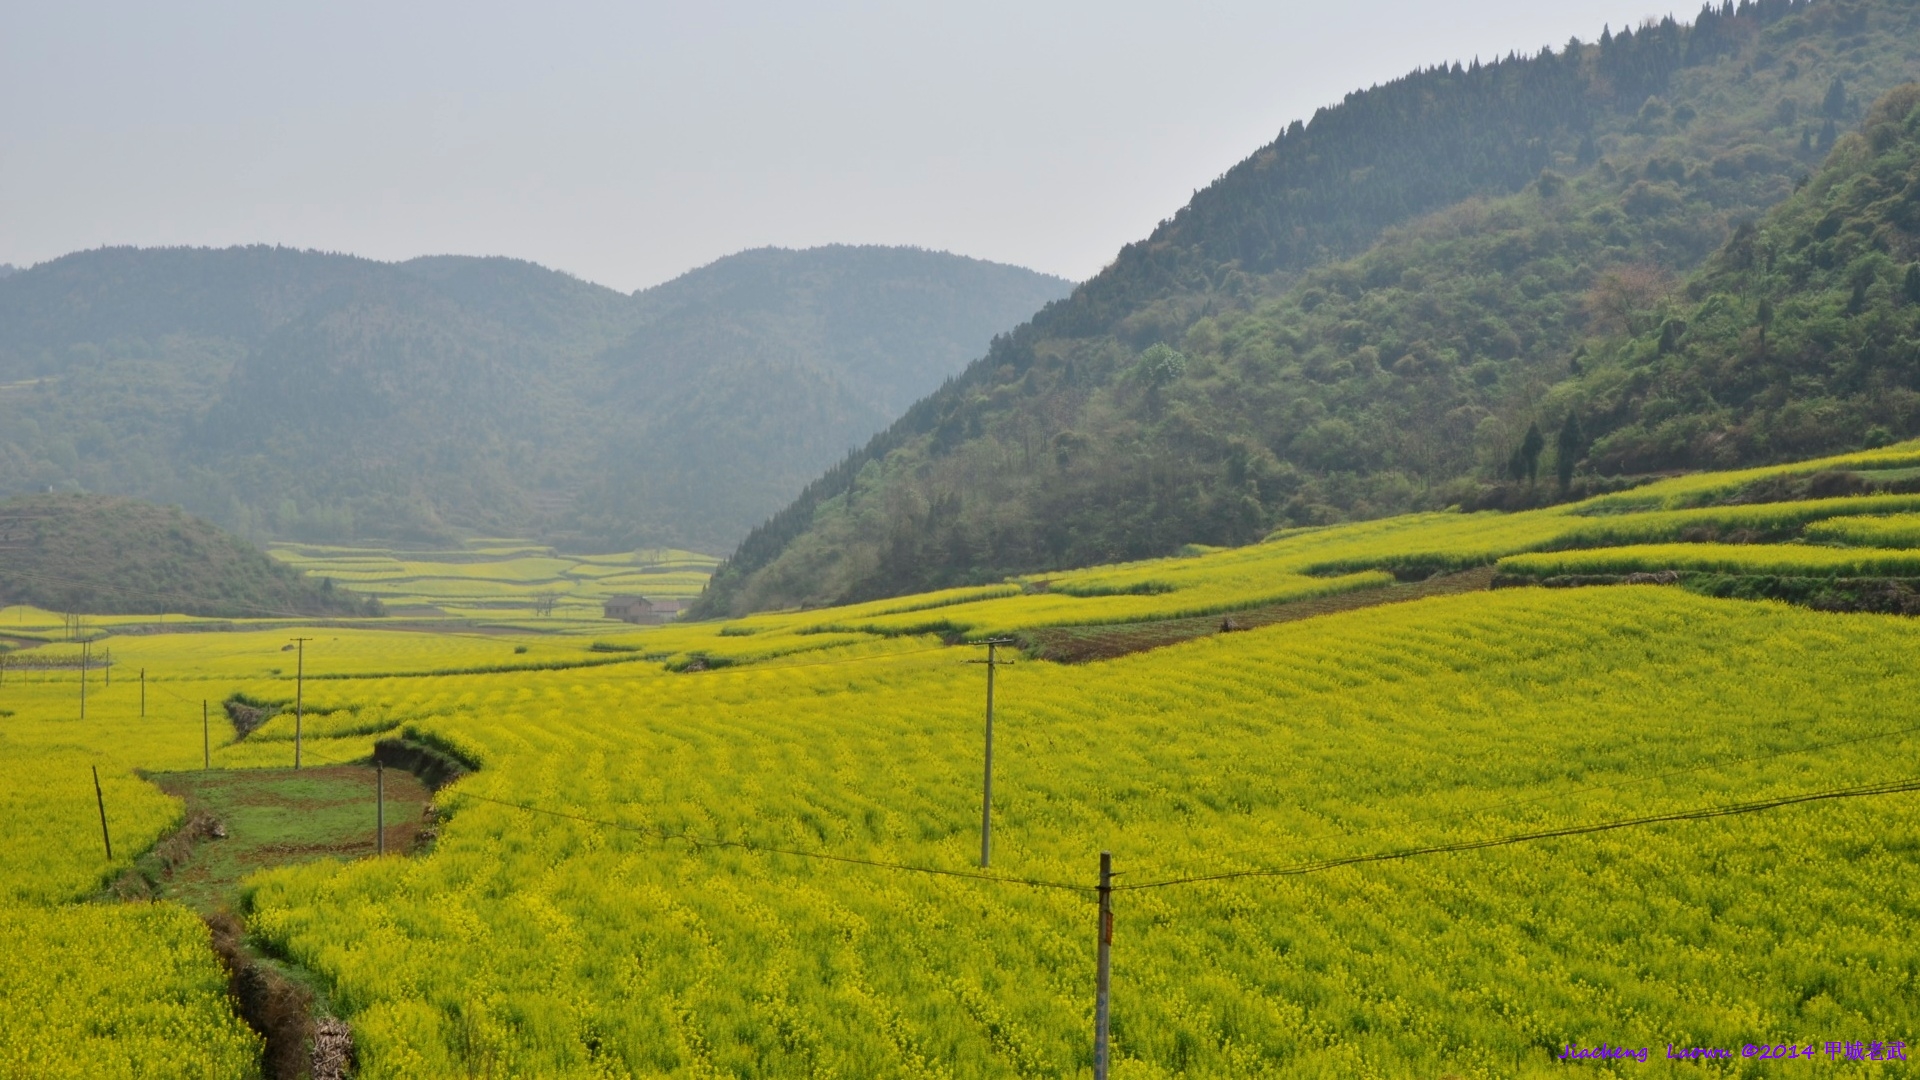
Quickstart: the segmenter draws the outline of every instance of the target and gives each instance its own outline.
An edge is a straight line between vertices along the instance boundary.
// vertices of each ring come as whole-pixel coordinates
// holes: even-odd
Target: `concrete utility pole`
[[[312,638],[301,637],[293,639],[297,646],[296,705],[296,731],[294,768],[298,771],[302,766],[303,689],[304,667],[304,644]]]
[[[1111,852],[1102,852],[1100,858],[1100,882],[1098,888],[1099,910],[1099,925],[1093,1080],[1108,1080],[1109,1058],[1110,983],[1111,971],[1110,957],[1113,921],[1111,897],[1112,885]]]
[[[90,643],[83,642],[83,648],[80,681],[80,720],[84,721],[86,716],[86,702],[87,674],[89,666],[90,650]]]
[[[989,648],[988,658],[984,661],[969,661],[973,663],[985,663],[987,668],[986,709],[980,867],[990,867],[993,758],[995,668],[1004,663],[996,660],[996,646],[1014,644],[1013,638],[1002,638],[981,642]]]

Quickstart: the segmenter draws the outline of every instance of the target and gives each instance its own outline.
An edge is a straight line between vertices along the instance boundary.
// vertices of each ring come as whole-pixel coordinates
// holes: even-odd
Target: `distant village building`
[[[640,624],[657,624],[671,621],[679,616],[686,606],[685,601],[678,599],[654,599],[633,595],[616,595],[607,599],[602,606],[605,618]]]

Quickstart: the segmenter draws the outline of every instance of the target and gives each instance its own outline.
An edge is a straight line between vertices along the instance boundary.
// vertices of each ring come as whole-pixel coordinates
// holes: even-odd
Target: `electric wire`
[[[1658,773],[1529,797],[1517,797],[1489,804],[1397,822],[1393,827],[1400,828],[1430,824],[1517,807],[1534,805],[1596,792],[1620,789],[1671,778],[1767,761],[1920,732],[1920,723],[1883,732],[1873,732],[1800,747],[1699,764]],[[1295,848],[1307,844],[1339,837],[1339,833],[1324,832],[1297,840],[1289,846]],[[1214,857],[1232,858],[1256,853],[1251,848]]]
[[[614,821],[456,790],[456,798],[476,800],[532,813],[656,837],[662,841],[679,840],[696,847],[729,848],[758,853],[778,854],[888,870],[1042,888],[1087,892],[1097,891],[1093,886],[1033,878],[1027,878],[867,859],[827,852],[788,848],[742,840],[698,836],[687,832],[677,832],[661,827]]]
[[[1737,816],[1801,804],[1920,791],[1920,776],[1901,780],[1795,794],[1773,798],[1443,844],[1301,862],[1292,865],[1171,878],[1112,886],[1114,891],[1132,891],[1244,879],[1298,876],[1352,865],[1403,860],[1428,855],[1463,852],[1668,823]],[[454,797],[489,803],[526,812],[650,836],[663,841],[680,840],[696,847],[728,848],[798,857],[887,870],[1097,894],[1097,886],[875,860],[826,852],[676,832],[659,826],[613,821],[455,789]]]
[[[1825,790],[1763,800],[1545,830],[1484,839],[1303,862],[1289,866],[1199,875],[1112,886],[1118,892],[1254,878],[1297,876],[1356,864],[1402,860],[1426,855],[1471,851],[1547,839],[1584,835],[1663,823],[1701,820],[1752,813],[1806,803],[1920,791],[1920,777],[1847,788]]]

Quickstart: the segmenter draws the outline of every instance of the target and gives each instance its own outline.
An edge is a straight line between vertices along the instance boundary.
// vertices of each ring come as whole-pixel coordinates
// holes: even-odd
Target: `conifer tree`
[[[1529,484],[1536,483],[1540,455],[1545,445],[1544,438],[1536,421],[1530,425],[1519,450],[1524,461],[1524,470]]]
[[[1848,97],[1844,82],[1839,76],[1835,76],[1829,86],[1823,102],[1822,111],[1825,116],[1836,119],[1844,117],[1847,111]]]
[[[1570,487],[1576,463],[1581,450],[1582,434],[1575,414],[1570,410],[1557,437],[1555,465],[1560,493],[1564,495]]]

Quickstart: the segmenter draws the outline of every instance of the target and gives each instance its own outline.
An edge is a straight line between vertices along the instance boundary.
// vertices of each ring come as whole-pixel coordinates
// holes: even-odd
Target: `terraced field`
[[[1917,778],[1920,622],[1702,596],[1676,587],[1461,589],[1493,573],[1712,568],[1717,574],[1904,574],[1920,552],[1896,539],[1911,506],[1900,493],[1729,505],[1766,483],[1849,468],[1831,460],[1741,477],[1682,477],[1592,502],[1513,515],[1443,513],[1284,533],[1257,545],[827,610],[648,628],[554,622],[561,633],[452,633],[337,625],[110,636],[115,680],[54,662],[0,679],[0,819],[0,983],[0,1060],[32,1062],[25,1075],[82,1075],[95,1054],[189,1063],[156,1075],[250,1076],[258,1042],[229,1012],[204,929],[176,906],[85,903],[183,815],[139,770],[283,768],[290,762],[296,635],[306,642],[302,747],[311,764],[363,761],[383,737],[441,749],[479,768],[434,796],[443,818],[430,854],[326,858],[254,873],[243,886],[252,940],[314,978],[353,1031],[362,1076],[1081,1077],[1090,1070],[1097,853],[1117,860],[1113,1033],[1118,1077],[1560,1076],[1566,1045],[1652,1047],[1641,1074],[1693,1076],[1699,1065],[1662,1059],[1663,1045],[1733,1047],[1729,1076],[1776,1075],[1743,1046],[1861,1044],[1863,1061],[1821,1053],[1787,1068],[1808,1076],[1904,1076],[1885,1052],[1920,1033],[1920,792],[1825,797]],[[982,652],[963,643],[1011,631],[1043,650],[1063,640],[1113,642],[1067,666],[1023,656],[998,673],[993,867],[979,870]],[[547,556],[500,547],[482,554],[538,575]],[[1328,867],[1325,862],[1465,844],[1467,850]],[[91,777],[97,767],[116,850],[106,858]],[[244,737],[222,718],[228,701],[265,720]],[[1889,469],[1915,452],[1898,446],[1850,463]],[[1653,816],[1670,820],[1589,834],[1589,826]],[[1478,576],[1402,583],[1459,567]],[[14,655],[67,657],[66,643]]]
[[[271,545],[271,555],[314,576],[331,579],[358,592],[378,597],[398,614],[551,622],[587,622],[599,619],[601,602],[614,594],[635,593],[653,598],[690,599],[701,591],[718,560],[698,553],[668,549],[651,549],[607,555],[566,555],[547,547],[508,540],[475,539],[457,549],[405,551],[284,543]]]

